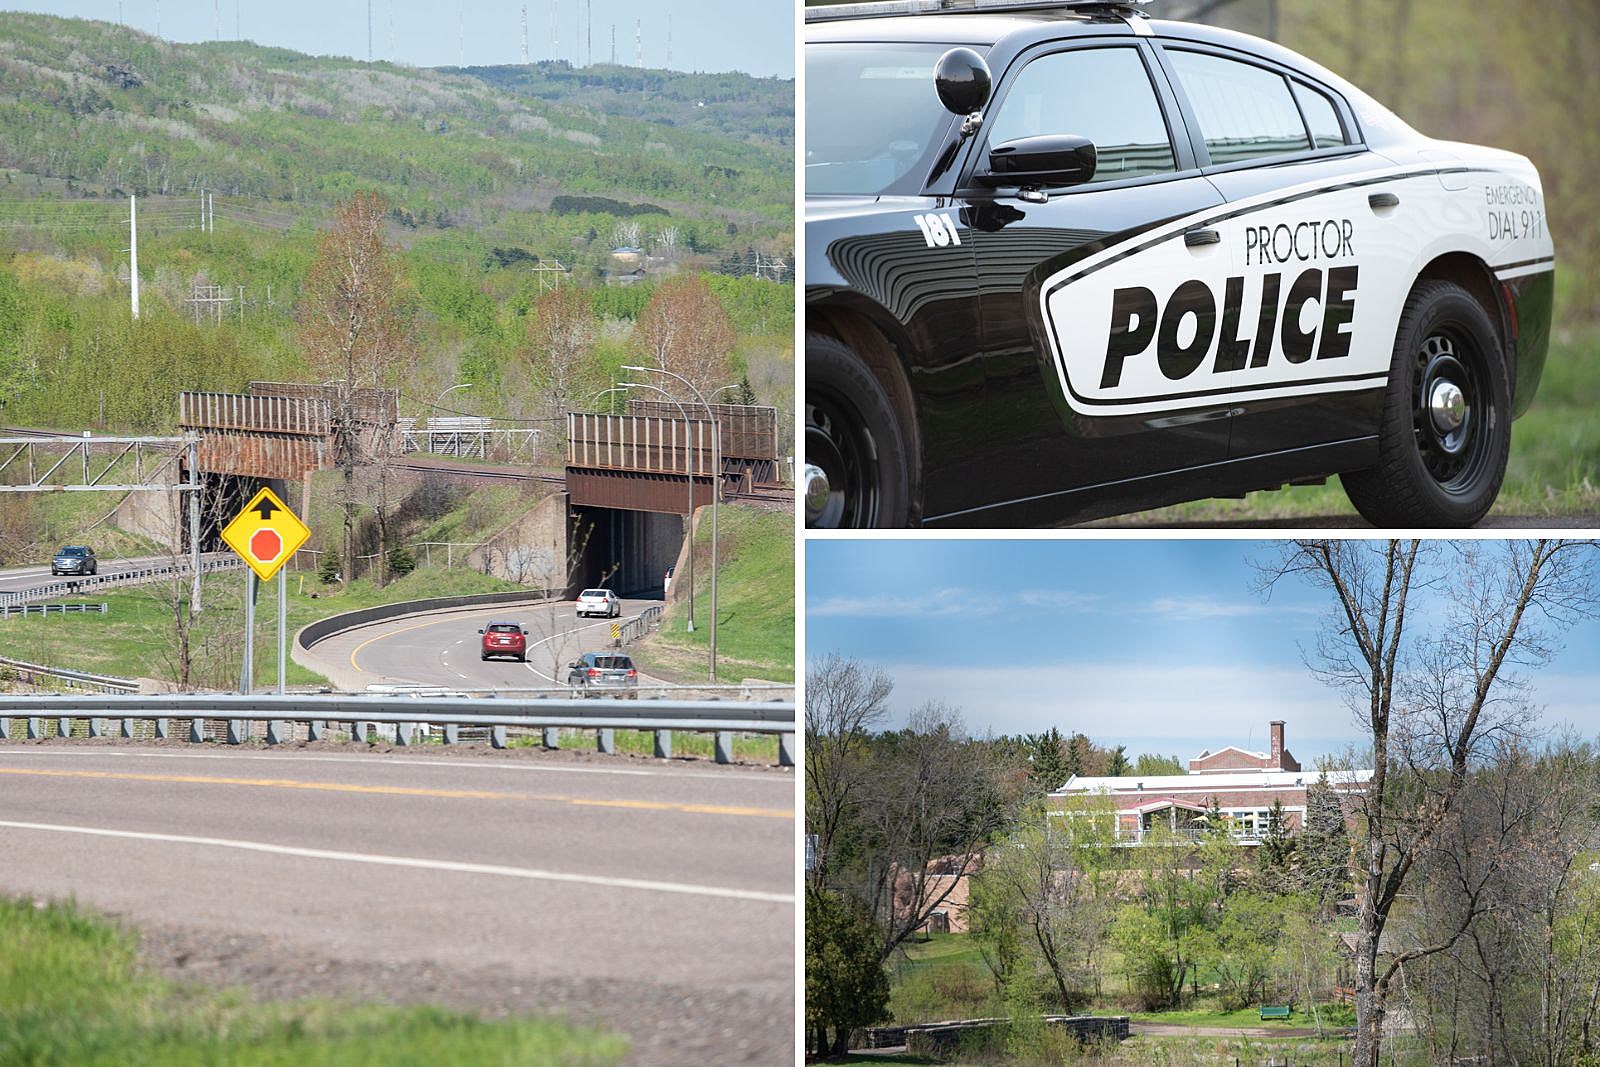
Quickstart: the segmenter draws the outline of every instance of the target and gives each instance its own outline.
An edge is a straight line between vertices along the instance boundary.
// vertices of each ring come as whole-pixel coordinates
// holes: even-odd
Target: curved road
[[[487,1013],[555,1011],[629,1035],[631,1064],[767,1064],[794,1061],[794,778],[790,773],[596,759],[571,753],[378,755],[361,751],[221,751],[87,743],[0,745],[1,891],[77,900],[135,921],[171,973],[251,985],[268,995],[354,995],[377,999],[438,1001]]]
[[[623,600],[619,619],[576,618],[573,601],[541,605],[512,606],[502,605],[431,613],[376,623],[341,633],[296,654],[296,659],[329,677],[341,688],[359,691],[372,684],[413,684],[465,689],[532,689],[565,686],[567,664],[585,652],[609,648],[611,623],[627,621],[658,600]],[[479,629],[491,621],[514,621],[528,630],[528,662],[522,663],[507,659],[481,660]],[[641,684],[659,684],[641,676]]]

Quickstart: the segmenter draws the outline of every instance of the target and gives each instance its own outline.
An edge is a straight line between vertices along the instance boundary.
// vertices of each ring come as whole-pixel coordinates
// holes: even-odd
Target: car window
[[[1032,61],[1011,84],[989,125],[988,144],[992,147],[1016,138],[1048,134],[1074,134],[1090,138],[1096,145],[1098,158],[1094,183],[1172,172],[1176,169],[1169,133],[1146,68],[1136,48],[1118,47],[1069,51],[1044,55]]]
[[[630,657],[621,655],[596,656],[596,666],[607,669],[633,669],[633,665]]]
[[[954,117],[939,102],[932,77],[935,65],[950,43],[850,43],[809,44],[806,49],[805,187],[807,195],[830,194],[868,195],[919,188]]]
[[[1293,90],[1299,103],[1315,147],[1320,148],[1343,146],[1348,142],[1336,108],[1331,100],[1323,93],[1300,82],[1292,82]]]
[[[603,598],[607,596],[607,591],[602,589],[591,589],[584,591],[581,595],[586,598]]]
[[[489,632],[498,633],[516,633],[520,632],[520,628],[516,625],[512,624],[493,624],[489,626]]]
[[[1285,77],[1264,68],[1211,55],[1177,50],[1168,53],[1184,90],[1191,103],[1213,164],[1224,164],[1307,150],[1312,146]]]

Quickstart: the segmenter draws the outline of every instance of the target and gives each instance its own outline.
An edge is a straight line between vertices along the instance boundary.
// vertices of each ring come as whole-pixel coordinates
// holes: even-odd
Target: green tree
[[[1132,766],[1126,758],[1126,745],[1118,745],[1112,751],[1106,764],[1105,775],[1109,777],[1120,777],[1127,776],[1132,770]]]
[[[846,1053],[851,1030],[889,1019],[889,979],[879,959],[880,936],[867,910],[852,898],[808,887],[805,902],[805,1006],[808,1050],[821,1055]]]
[[[1312,897],[1320,914],[1328,915],[1337,901],[1344,898],[1348,892],[1351,858],[1351,845],[1342,807],[1324,772],[1308,787],[1305,822],[1296,845],[1298,888]]]
[[[1061,788],[1074,774],[1068,767],[1066,740],[1057,728],[1053,726],[1044,733],[1025,735],[1023,739],[1029,762],[1028,775],[1030,784],[1035,791],[1045,793]]]
[[[1134,762],[1133,773],[1137,776],[1156,776],[1185,774],[1186,767],[1178,757],[1147,753],[1141,753]]]

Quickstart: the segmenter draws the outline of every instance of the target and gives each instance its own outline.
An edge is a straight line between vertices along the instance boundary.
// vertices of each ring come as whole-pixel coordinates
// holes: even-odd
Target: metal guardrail
[[[28,604],[0,606],[0,619],[16,615],[26,618],[34,614],[40,615],[78,613],[92,613],[107,614],[110,605],[104,601],[98,604],[67,603],[32,605]]]
[[[620,628],[620,644],[624,646],[642,638],[655,630],[664,609],[662,605],[653,605],[646,608],[638,615],[624,621]]]
[[[25,661],[0,656],[0,666],[17,672],[20,680],[33,685],[39,676],[62,680],[68,687],[92,689],[99,692],[124,693],[137,693],[140,684],[133,679],[91,673],[30,663]]]
[[[543,730],[545,747],[558,747],[560,728],[595,729],[600,753],[615,752],[614,729],[654,731],[656,758],[672,757],[672,731],[714,733],[716,762],[732,762],[734,733],[774,734],[779,738],[779,765],[795,765],[795,706],[793,702],[743,703],[716,701],[585,699],[561,698],[514,702],[499,699],[418,697],[399,695],[197,695],[189,694],[110,696],[0,694],[0,741],[12,738],[12,719],[25,717],[27,738],[47,737],[44,720],[54,719],[56,736],[71,736],[73,719],[88,719],[88,736],[107,736],[107,721],[120,721],[120,737],[135,737],[134,722],[154,721],[156,739],[170,738],[171,720],[188,720],[187,740],[204,742],[207,719],[227,722],[227,742],[240,743],[252,737],[254,721],[266,720],[266,742],[270,745],[292,740],[288,724],[305,724],[307,741],[326,740],[330,723],[348,723],[351,736],[365,740],[374,724],[395,724],[395,743],[402,745],[416,743],[415,725],[440,726],[444,744],[460,743],[462,727],[487,727],[492,746],[506,748],[510,729]]]
[[[192,571],[189,563],[186,559],[178,563],[155,564],[101,575],[94,575],[60,581],[16,591],[0,592],[0,607],[22,604],[37,600],[63,596],[81,595],[90,590],[113,585],[135,585],[175,575],[186,575]],[[203,573],[243,568],[242,560],[230,553],[225,557],[203,560],[200,568]]]

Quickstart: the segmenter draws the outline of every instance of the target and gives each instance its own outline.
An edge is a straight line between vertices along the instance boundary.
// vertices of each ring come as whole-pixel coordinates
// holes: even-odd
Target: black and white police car
[[[1532,403],[1549,346],[1554,262],[1538,174],[1527,158],[1497,149],[1427,139],[1338,75],[1276,44],[1218,28],[1148,19],[1130,4],[997,0],[896,0],[806,10],[805,506],[810,527],[1047,525],[1339,475],[1357,509],[1379,527],[1470,526],[1491,507],[1506,471],[1512,420]]]

